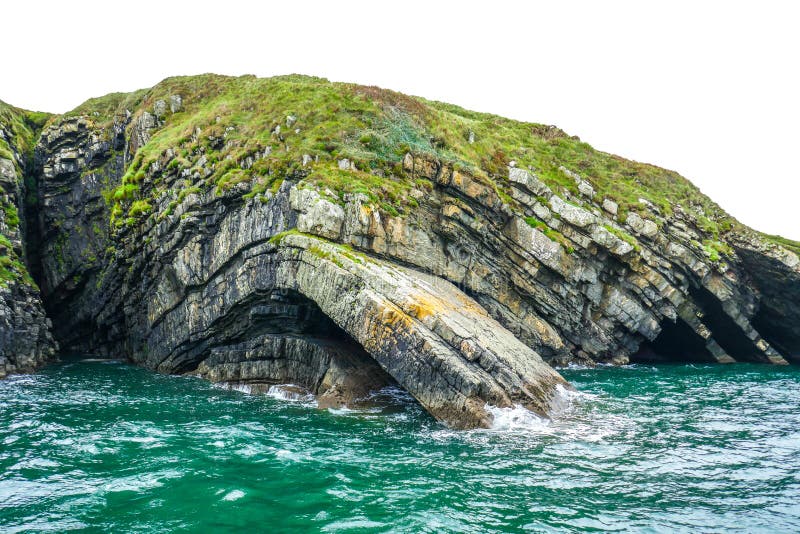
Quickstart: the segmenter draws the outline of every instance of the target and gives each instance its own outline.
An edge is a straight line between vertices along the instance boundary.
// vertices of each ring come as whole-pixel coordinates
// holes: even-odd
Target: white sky
[[[167,76],[208,72],[266,76],[296,72],[384,87],[519,119],[557,125],[600,149],[677,170],[743,222],[761,230],[800,240],[800,133],[800,2],[718,2],[646,1],[446,2],[405,0],[392,2],[218,1],[212,3],[138,0],[128,2],[11,0],[0,9],[3,50],[0,72],[0,99],[20,107],[56,112],[68,111],[89,97],[151,86]]]

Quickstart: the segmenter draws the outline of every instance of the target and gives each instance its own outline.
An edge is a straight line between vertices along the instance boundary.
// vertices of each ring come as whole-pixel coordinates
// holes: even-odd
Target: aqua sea
[[[0,382],[0,531],[207,532],[505,532],[528,531],[779,532],[800,531],[800,369],[743,364],[728,366],[638,366],[562,370],[581,393],[572,396],[555,420],[547,423],[517,412],[499,414],[497,430],[452,432],[436,422],[401,391],[385,391],[376,399],[377,407],[362,411],[320,411],[309,399],[289,400],[224,389],[195,378],[158,375],[123,363],[73,360]]]

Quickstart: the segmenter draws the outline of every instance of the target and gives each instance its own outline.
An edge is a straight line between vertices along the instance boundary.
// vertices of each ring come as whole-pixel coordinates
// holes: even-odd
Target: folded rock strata
[[[677,175],[662,171],[672,187],[692,191],[689,198],[669,205],[612,197],[592,173],[563,163],[543,171],[497,156],[466,165],[452,154],[460,140],[441,141],[418,125],[441,111],[429,103],[380,90],[289,77],[292,94],[352,99],[346,106],[323,101],[305,114],[270,101],[278,116],[267,121],[257,107],[243,107],[237,116],[264,119],[258,128],[242,136],[249,124],[226,115],[237,101],[228,100],[209,115],[207,87],[283,88],[280,81],[212,77],[169,80],[147,92],[127,95],[109,116],[77,112],[50,122],[38,139],[32,176],[37,186],[38,204],[27,240],[35,244],[31,271],[38,282],[55,338],[69,351],[126,357],[161,373],[195,373],[211,380],[259,387],[292,382],[318,395],[322,405],[344,405],[390,383],[406,388],[433,416],[458,429],[491,425],[487,406],[521,405],[547,416],[559,385],[568,387],[550,366],[579,362],[674,361],[800,363],[800,262],[790,242],[772,240],[733,221]],[[345,124],[367,101],[377,110],[337,138],[307,144],[333,117]],[[577,144],[556,128],[530,124],[525,131],[534,147]],[[490,132],[472,125],[463,136],[468,147],[479,145]],[[501,128],[504,123],[465,112],[452,120],[477,120]],[[613,158],[610,165],[645,173],[654,171]]]

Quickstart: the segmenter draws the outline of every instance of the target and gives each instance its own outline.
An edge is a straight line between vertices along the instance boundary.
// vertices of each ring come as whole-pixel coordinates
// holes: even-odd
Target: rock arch
[[[430,414],[454,428],[489,427],[493,421],[486,405],[505,407],[519,404],[545,417],[549,413],[557,385],[567,385],[561,376],[489,315],[479,304],[444,280],[351,251],[346,247],[293,231],[282,234],[233,256],[227,265],[194,290],[189,287],[181,297],[173,300],[158,289],[152,293],[163,313],[152,313],[145,346],[172,348],[168,353],[146,352],[144,364],[165,372],[186,371],[195,368],[201,374],[217,380],[241,380],[244,366],[270,351],[280,351],[295,364],[261,365],[259,372],[276,375],[259,377],[265,381],[295,378],[308,383],[338,376],[343,365],[378,384],[392,379],[417,399]],[[295,325],[278,336],[256,323],[265,308],[279,306],[281,298],[294,299],[294,304],[318,311],[318,317],[299,317],[298,307],[287,311],[285,325]],[[326,330],[341,342],[358,344],[344,357],[341,345],[322,343]],[[309,360],[300,365],[296,356],[305,350]]]

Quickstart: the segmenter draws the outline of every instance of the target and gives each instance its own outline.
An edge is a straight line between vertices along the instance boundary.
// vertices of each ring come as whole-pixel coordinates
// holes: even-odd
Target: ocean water
[[[464,432],[451,431],[438,424],[401,391],[384,391],[370,410],[318,410],[311,399],[276,391],[264,396],[220,388],[195,378],[158,375],[120,362],[69,361],[36,373],[0,381],[0,532],[71,530],[122,532],[196,531],[427,532],[609,531],[783,532],[800,530],[800,369],[754,365],[714,366],[639,366],[562,370],[577,389],[554,420],[546,423],[520,410],[496,411],[496,429]]]

